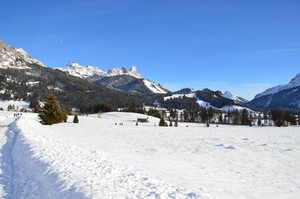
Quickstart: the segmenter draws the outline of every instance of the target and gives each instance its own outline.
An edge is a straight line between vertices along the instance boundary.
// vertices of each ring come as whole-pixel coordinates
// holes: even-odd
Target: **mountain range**
[[[269,109],[281,107],[300,110],[300,73],[287,84],[278,86],[268,89],[262,93],[256,95],[254,99],[249,102],[241,97],[236,96],[229,92],[213,91],[209,89],[195,90],[188,88],[175,92],[171,92],[159,84],[145,78],[139,73],[134,65],[128,71],[124,65],[104,72],[100,67],[92,66],[83,66],[76,62],[72,62],[61,68],[50,68],[38,60],[31,57],[27,52],[22,49],[12,47],[1,41],[0,42],[0,98],[3,100],[10,99],[21,100],[30,100],[35,97],[44,100],[49,92],[55,92],[60,102],[68,106],[78,106],[78,102],[83,103],[93,104],[100,101],[113,104],[117,107],[128,106],[136,106],[144,104],[152,104],[158,101],[167,106],[170,105],[172,100],[176,98],[181,99],[184,97],[189,98],[200,106],[228,109],[228,107],[249,108]]]

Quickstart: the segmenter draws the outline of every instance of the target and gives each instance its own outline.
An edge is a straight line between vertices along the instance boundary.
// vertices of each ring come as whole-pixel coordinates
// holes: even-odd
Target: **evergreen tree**
[[[67,121],[68,116],[66,115],[70,114],[70,111],[66,108],[62,108],[61,111],[62,111],[63,121],[64,122],[66,123]]]
[[[73,123],[79,123],[79,120],[77,114],[75,114],[73,121]]]
[[[247,109],[243,109],[242,111],[241,120],[241,125],[249,125],[250,123],[249,117],[249,113],[248,113]]]
[[[34,113],[38,113],[39,112],[41,107],[40,106],[38,99],[35,97],[30,101],[30,103],[29,107],[33,110]]]
[[[63,122],[65,117],[58,104],[56,100],[54,95],[49,95],[47,100],[44,106],[39,114],[39,118],[41,119],[40,123],[41,123],[44,125],[49,125]]]

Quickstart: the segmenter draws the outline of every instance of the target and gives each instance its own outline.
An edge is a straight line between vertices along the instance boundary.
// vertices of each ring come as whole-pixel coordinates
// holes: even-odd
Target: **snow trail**
[[[11,127],[15,120],[14,118],[9,118],[9,116],[4,116],[9,119],[0,122],[1,129],[0,132],[0,161],[1,159],[0,166],[0,194],[1,198],[11,198],[13,187],[13,181],[14,165],[12,156],[12,152],[14,147],[17,134],[11,129]]]

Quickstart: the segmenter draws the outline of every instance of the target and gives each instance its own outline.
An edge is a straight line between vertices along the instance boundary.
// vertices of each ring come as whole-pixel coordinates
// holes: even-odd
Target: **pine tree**
[[[47,101],[41,111],[39,115],[40,120],[41,119],[40,123],[41,123],[44,125],[49,125],[63,122],[64,120],[64,115],[61,110],[56,100],[54,95],[49,95]]]
[[[250,123],[249,117],[249,113],[248,113],[247,109],[243,109],[242,111],[241,120],[241,125],[249,125]]]
[[[38,100],[35,96],[30,102],[29,108],[33,108],[32,109],[34,113],[38,113],[39,112],[41,107],[40,106],[40,105]]]
[[[79,123],[79,120],[77,114],[75,114],[73,121],[73,123]]]

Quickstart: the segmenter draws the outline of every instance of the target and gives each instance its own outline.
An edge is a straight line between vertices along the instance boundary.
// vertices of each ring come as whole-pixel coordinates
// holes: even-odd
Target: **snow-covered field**
[[[145,116],[129,113],[107,113],[100,115],[83,116],[79,117],[79,124],[73,124],[71,116],[68,123],[46,126],[39,124],[36,114],[25,114],[21,117],[16,119],[8,112],[1,112],[2,118],[0,122],[0,146],[1,150],[0,181],[0,198],[7,198],[222,198],[300,198],[300,127],[290,127],[284,128],[268,127],[212,126],[206,129],[203,124],[179,124],[179,127],[158,127],[158,119],[149,117],[149,123],[136,126],[135,119]]]

